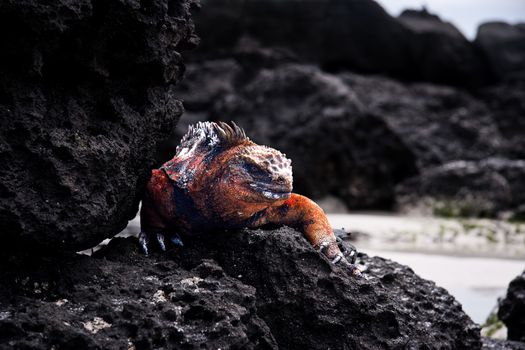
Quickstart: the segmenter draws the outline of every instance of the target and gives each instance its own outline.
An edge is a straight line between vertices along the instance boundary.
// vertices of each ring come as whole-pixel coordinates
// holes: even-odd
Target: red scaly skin
[[[142,203],[141,214],[141,227],[143,232],[150,234],[160,233],[189,235],[193,232],[199,232],[221,228],[256,228],[267,224],[286,225],[301,231],[312,245],[317,249],[322,248],[323,253],[330,259],[338,260],[342,255],[331,227],[323,210],[315,203],[306,197],[291,192],[292,188],[291,165],[284,155],[273,149],[255,144],[246,137],[243,131],[234,124],[230,126],[224,123],[218,124],[208,123],[199,123],[193,130],[191,129],[174,158],[166,163],[159,169],[153,170]],[[359,270],[349,263],[355,275],[359,275]],[[217,134],[220,142],[211,142]],[[225,131],[225,137],[221,131]]]

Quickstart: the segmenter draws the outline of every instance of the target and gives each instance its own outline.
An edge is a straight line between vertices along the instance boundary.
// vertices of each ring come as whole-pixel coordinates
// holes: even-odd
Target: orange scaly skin
[[[266,209],[264,215],[250,226],[252,229],[269,223],[274,224],[290,226],[302,232],[308,240],[314,247],[319,248],[321,242],[330,242],[325,252],[328,258],[332,259],[336,257],[340,250],[336,242],[336,238],[323,210],[314,202],[308,198],[298,194],[292,193],[290,198],[282,202],[277,202]]]
[[[292,193],[291,163],[283,154],[271,148],[255,144],[246,137],[243,131],[234,124],[216,123],[205,122],[192,127],[181,143],[174,158],[166,163],[159,169],[153,170],[142,202],[141,215],[141,243],[147,254],[147,245],[150,235],[155,235],[164,250],[164,235],[178,238],[174,242],[182,244],[177,234],[190,235],[194,232],[201,232],[221,228],[256,228],[267,224],[286,225],[300,230],[314,247],[321,250],[327,257],[335,262],[342,261],[349,265],[355,275],[360,275],[359,270],[347,261],[341,252],[332,229],[322,209],[311,200],[298,194]]]

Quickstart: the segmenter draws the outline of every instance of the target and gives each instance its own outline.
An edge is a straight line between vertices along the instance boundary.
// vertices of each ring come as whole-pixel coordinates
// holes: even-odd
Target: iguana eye
[[[244,166],[247,172],[253,177],[263,177],[268,176],[267,172],[259,166],[253,163],[246,163]]]
[[[250,163],[245,163],[244,168],[245,166],[246,171],[252,174],[254,174],[261,171],[261,170],[256,164]]]

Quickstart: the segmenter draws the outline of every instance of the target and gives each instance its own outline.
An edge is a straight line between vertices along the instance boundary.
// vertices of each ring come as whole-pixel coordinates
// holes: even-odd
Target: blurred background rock
[[[235,120],[256,141],[283,150],[294,160],[295,190],[319,200],[328,197],[338,198],[348,209],[403,210],[418,208],[424,212],[448,213],[458,215],[506,218],[523,215],[524,198],[521,178],[525,175],[525,63],[525,28],[523,24],[483,23],[474,40],[469,40],[451,23],[430,12],[427,8],[403,11],[398,17],[391,16],[377,3],[371,0],[299,1],[277,1],[215,0],[203,2],[196,20],[201,46],[189,56],[186,78],[177,90],[186,110],[175,137],[159,154],[159,163],[169,158],[188,124],[198,120]]]

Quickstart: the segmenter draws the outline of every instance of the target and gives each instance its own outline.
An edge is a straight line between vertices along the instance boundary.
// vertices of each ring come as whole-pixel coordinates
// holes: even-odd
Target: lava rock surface
[[[112,243],[114,251],[107,254],[122,254],[121,261],[114,261],[109,258],[96,259],[88,256],[70,255],[25,259],[12,257],[2,261],[2,280],[0,310],[0,349],[180,349],[267,349],[276,348],[275,342],[266,324],[255,313],[255,289],[227,276],[215,262],[203,259],[195,268],[188,270],[182,269],[177,262],[167,259],[147,259],[136,250],[136,241]]]
[[[520,341],[525,343],[525,271],[510,282],[505,298],[502,299],[499,304],[498,317],[507,327],[507,336],[508,340]]]
[[[0,163],[0,222],[3,247],[9,246],[8,241],[23,239],[35,243],[75,250],[87,248],[121,231],[135,214],[152,165],[157,143],[170,135],[184,109],[174,95],[173,87],[182,77],[184,69],[180,51],[193,47],[197,42],[189,10],[196,5],[191,1],[60,0],[46,1],[28,1],[8,0],[0,2]]]
[[[460,304],[442,288],[417,276],[410,268],[382,258],[359,255],[358,262],[365,266],[365,279],[356,279],[343,267],[333,265],[312,248],[300,232],[285,227],[275,230],[248,230],[217,233],[185,240],[184,248],[170,248],[167,253],[158,252],[153,245],[150,258],[140,254],[136,238],[118,238],[91,257],[75,255],[39,258],[32,254],[2,257],[0,273],[3,282],[0,288],[0,348],[14,348],[71,347],[92,349],[103,348],[113,349],[133,346],[137,349],[164,348],[187,348],[328,349],[403,349],[412,348],[481,349],[480,329],[462,310]]]

